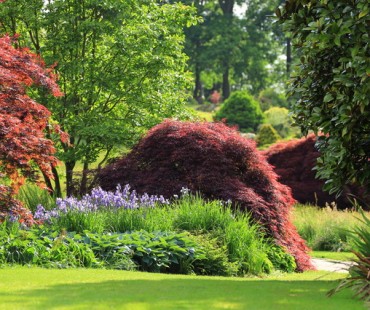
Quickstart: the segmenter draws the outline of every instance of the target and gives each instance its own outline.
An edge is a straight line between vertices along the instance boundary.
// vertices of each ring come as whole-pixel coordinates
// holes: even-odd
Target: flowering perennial
[[[103,191],[100,187],[93,189],[91,193],[84,196],[79,200],[73,197],[69,197],[64,199],[57,198],[56,203],[56,208],[48,211],[42,205],[38,205],[33,218],[43,221],[47,221],[53,218],[55,218],[70,211],[83,212],[95,212],[95,211],[109,208],[112,209],[128,209],[147,208],[154,207],[156,203],[165,204],[169,204],[169,201],[162,196],[153,195],[149,196],[148,194],[138,195],[135,190],[130,191],[130,186],[126,185],[123,189],[120,185],[117,185],[116,192]]]

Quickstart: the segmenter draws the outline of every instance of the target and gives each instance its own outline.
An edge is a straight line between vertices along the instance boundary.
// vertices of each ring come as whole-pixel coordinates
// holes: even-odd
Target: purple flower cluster
[[[130,191],[130,186],[126,185],[123,189],[119,184],[115,192],[108,192],[101,189],[100,187],[93,189],[91,193],[84,196],[79,200],[73,197],[69,197],[64,199],[57,198],[56,203],[56,208],[49,211],[45,209],[42,205],[38,205],[33,217],[46,222],[52,218],[59,217],[59,215],[70,211],[85,212],[93,212],[98,210],[110,208],[111,209],[132,209],[154,207],[156,203],[169,204],[169,201],[162,196],[148,195],[149,194],[138,195],[135,190]]]

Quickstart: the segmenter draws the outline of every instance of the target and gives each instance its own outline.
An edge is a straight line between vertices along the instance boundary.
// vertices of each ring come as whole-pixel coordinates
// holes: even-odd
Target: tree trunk
[[[286,66],[287,74],[289,77],[291,70],[292,57],[291,52],[291,42],[290,38],[287,38],[287,42],[286,40],[287,45],[286,60]]]
[[[233,22],[233,10],[235,2],[235,0],[218,0],[219,4],[223,12],[223,15],[226,20],[226,26],[230,32],[230,30]],[[230,95],[231,90],[230,87],[230,83],[229,76],[230,66],[229,59],[224,59],[223,64],[223,73],[222,90],[223,100],[227,99]]]
[[[195,67],[195,86],[193,94],[193,98],[200,104],[203,102],[202,93],[202,88],[201,79],[200,77],[201,73],[200,66],[197,64]]]
[[[52,197],[53,196],[55,195],[55,191],[50,178],[43,172],[41,170],[44,180],[45,184],[48,189],[48,191]]]
[[[226,15],[231,15],[233,14],[233,10],[235,2],[235,0],[219,0],[219,4],[225,16]]]
[[[81,197],[85,194],[86,194],[87,190],[88,171],[88,167],[89,167],[88,163],[85,161],[83,165],[83,168],[81,181],[80,186],[79,193]]]
[[[62,193],[61,188],[59,175],[57,169],[54,167],[51,168],[53,174],[54,180],[54,185],[53,187],[51,179],[48,176],[43,173],[42,172],[44,179],[45,183],[51,196],[56,197],[62,197]]]
[[[67,161],[69,162],[65,162],[66,172],[66,193],[67,197],[69,197],[73,196],[74,192],[73,179],[73,170],[75,166],[76,162],[77,161]]]
[[[54,167],[52,167],[52,171],[54,178],[54,193],[55,197],[62,197],[62,193],[60,181],[59,175],[57,169]]]
[[[230,95],[231,89],[230,90],[229,72],[229,67],[228,63],[225,63],[223,75],[222,90],[223,100],[227,99]]]

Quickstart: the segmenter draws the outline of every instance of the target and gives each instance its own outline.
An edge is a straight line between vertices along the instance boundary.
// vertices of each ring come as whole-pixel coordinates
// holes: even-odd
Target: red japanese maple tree
[[[304,204],[308,203],[324,207],[328,204],[335,202],[337,209],[353,208],[353,198],[355,198],[365,207],[370,202],[370,198],[363,187],[352,185],[348,185],[344,186],[342,195],[338,197],[323,190],[325,181],[316,178],[316,172],[314,169],[317,159],[320,155],[319,151],[315,146],[317,138],[314,134],[299,139],[295,139],[287,141],[283,141],[272,145],[261,153],[266,156],[267,160],[274,168],[275,173],[279,176],[278,181],[286,185],[291,188],[293,196],[297,201]]]
[[[16,39],[5,35],[0,40],[0,177],[10,177],[12,185],[14,191],[23,183],[25,177],[32,175],[36,166],[46,175],[52,177],[51,166],[57,164],[53,142],[45,137],[45,130],[49,125],[50,111],[45,107],[28,96],[27,91],[31,86],[38,86],[50,91],[55,96],[62,95],[56,83],[56,77],[52,72],[52,68],[46,68],[40,57],[23,48],[15,48],[12,44]],[[54,126],[53,130],[59,133],[62,140],[66,142],[67,136],[58,127]]]
[[[199,191],[205,199],[220,199],[226,201],[230,199],[233,203],[233,207],[250,212],[252,217],[264,227],[266,234],[288,250],[295,258],[298,270],[307,270],[312,268],[307,247],[291,221],[290,212],[294,200],[289,188],[277,181],[277,176],[266,160],[256,148],[254,141],[242,137],[236,130],[221,123],[193,122],[183,122],[171,120],[167,120],[152,128],[142,140],[134,147],[130,153],[107,166],[101,170],[98,177],[100,186],[106,190],[115,190],[117,184],[128,184],[139,193],[160,194],[168,198],[180,193],[181,187],[186,187],[194,193]]]

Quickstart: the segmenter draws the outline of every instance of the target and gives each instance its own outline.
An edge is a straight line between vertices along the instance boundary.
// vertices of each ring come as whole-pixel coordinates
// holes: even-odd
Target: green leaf
[[[323,102],[326,103],[332,101],[334,98],[332,94],[331,93],[327,93],[324,98]]]
[[[362,11],[359,13],[359,18],[361,18],[367,16],[369,13],[369,9]]]
[[[337,46],[341,46],[341,37],[342,36],[339,35],[335,36],[334,41],[334,42]]]

